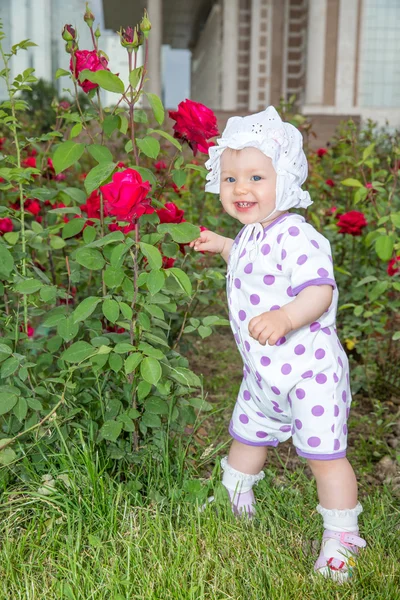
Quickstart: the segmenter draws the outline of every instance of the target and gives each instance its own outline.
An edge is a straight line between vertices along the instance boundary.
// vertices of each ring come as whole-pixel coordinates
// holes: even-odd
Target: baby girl
[[[222,459],[223,483],[229,494],[234,512],[254,515],[255,501],[252,486],[265,476],[262,471],[270,446],[274,447],[291,437],[297,453],[306,459],[316,480],[319,503],[316,510],[323,516],[324,530],[320,555],[314,566],[315,571],[342,582],[351,575],[358,549],[367,544],[359,535],[358,516],[363,510],[357,499],[357,480],[346,455],[348,419],[351,401],[348,358],[338,338],[335,324],[338,296],[329,241],[300,215],[287,210],[298,207],[305,208],[312,203],[309,194],[300,187],[307,178],[307,160],[303,150],[301,133],[292,125],[283,121],[271,105],[265,111],[251,116],[230,118],[221,137],[209,151],[206,191],[219,194],[223,209],[244,226],[234,240],[206,230],[190,244],[195,250],[221,254],[228,264],[227,293],[231,327],[244,364],[243,378],[229,428],[233,440],[228,456]]]

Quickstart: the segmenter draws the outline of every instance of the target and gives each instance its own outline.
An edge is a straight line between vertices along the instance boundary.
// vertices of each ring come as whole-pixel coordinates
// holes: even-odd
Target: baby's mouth
[[[235,205],[237,208],[242,209],[246,208],[250,208],[255,205],[255,203],[249,202],[236,202]]]

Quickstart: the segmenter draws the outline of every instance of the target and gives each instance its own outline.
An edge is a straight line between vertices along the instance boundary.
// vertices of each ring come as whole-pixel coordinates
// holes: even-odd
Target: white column
[[[12,0],[11,5],[11,20],[10,45],[14,45],[23,40],[31,37],[32,29],[28,30],[28,0]],[[29,57],[30,49],[26,50],[19,50],[16,55],[11,58],[11,76],[13,77],[30,67],[30,62]]]
[[[259,48],[260,26],[260,0],[252,0],[251,11],[251,31],[250,33],[251,37],[250,48],[250,79],[249,102],[249,110],[254,111],[258,110],[258,88],[259,66]]]
[[[36,77],[48,81],[52,81],[52,59],[51,36],[51,27],[48,26],[51,21],[51,0],[35,0],[34,6],[31,10],[31,32],[29,36],[37,45],[33,52],[33,65]]]
[[[163,4],[162,0],[148,0],[147,2],[149,19],[151,23],[151,30],[149,36],[148,72],[149,80],[147,84],[147,91],[157,94],[160,98],[161,94],[162,79],[161,72],[161,57],[162,35],[163,22],[162,15]]]
[[[239,40],[239,0],[223,0],[222,33],[222,53],[221,70],[222,92],[222,110],[236,110],[237,106],[237,59]]]
[[[327,11],[327,0],[309,0],[308,33],[307,56],[306,83],[306,90],[305,105],[323,105],[324,87],[325,48],[325,38]]]
[[[353,106],[353,101],[355,78],[356,53],[358,18],[358,0],[340,0],[339,13],[338,40],[337,63],[336,90],[336,94],[335,103],[340,112],[345,112]]]

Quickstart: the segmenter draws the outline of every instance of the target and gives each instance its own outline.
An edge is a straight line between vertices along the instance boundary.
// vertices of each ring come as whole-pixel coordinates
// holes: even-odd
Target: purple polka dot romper
[[[234,438],[248,445],[267,445],[276,446],[292,436],[297,453],[302,457],[326,460],[341,458],[346,455],[347,437],[347,421],[351,401],[348,358],[337,336],[335,324],[338,299],[338,292],[334,277],[330,242],[301,216],[295,213],[284,213],[254,238],[250,236],[247,242],[240,238],[245,229],[239,233],[232,248],[228,265],[227,288],[231,327],[244,364],[244,376],[232,417],[229,430]],[[333,288],[333,297],[330,307],[316,322],[291,332],[277,342],[275,346],[263,345],[249,336],[249,321],[263,312],[275,310],[292,301],[299,292],[309,285],[331,284]]]

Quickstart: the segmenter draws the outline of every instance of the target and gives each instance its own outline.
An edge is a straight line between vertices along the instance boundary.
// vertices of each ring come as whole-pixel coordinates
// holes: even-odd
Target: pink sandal
[[[366,541],[356,534],[349,532],[337,532],[329,530],[325,530],[323,535],[321,551],[319,556],[314,566],[314,570],[326,577],[330,577],[336,581],[342,582],[352,577],[355,564],[355,560],[360,548],[366,547]],[[334,539],[338,540],[343,548],[343,560],[335,557],[329,557],[324,554],[324,542],[330,539]]]

